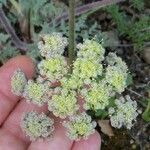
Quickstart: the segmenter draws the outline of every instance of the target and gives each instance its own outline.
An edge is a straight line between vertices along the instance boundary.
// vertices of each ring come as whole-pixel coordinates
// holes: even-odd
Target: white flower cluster
[[[54,129],[54,123],[53,119],[51,119],[48,117],[43,113],[39,114],[35,112],[28,112],[30,113],[25,113],[22,118],[21,126],[24,131],[25,131],[28,136],[30,136],[30,139],[33,141],[40,138],[44,138],[52,136]]]
[[[47,102],[49,98],[48,95],[49,87],[47,83],[39,83],[32,81],[34,80],[29,80],[25,86],[25,87],[23,95],[25,99],[26,97],[27,102],[33,102],[31,103],[35,104],[39,106],[41,106],[46,102]]]
[[[48,107],[49,111],[52,111],[54,115],[63,119],[69,116],[74,114],[79,108],[79,106],[77,104],[76,92],[74,91],[69,91],[66,89],[62,89],[60,94],[58,95],[53,95],[51,100],[48,103]]]
[[[93,59],[101,61],[105,58],[104,57],[105,50],[102,46],[102,45],[97,42],[93,40],[87,40],[89,39],[85,40],[83,44],[79,43],[77,46],[77,49],[79,49],[79,51],[77,55],[78,57],[83,58],[91,59],[95,60]]]
[[[27,80],[24,73],[21,69],[17,69],[14,73],[11,79],[11,83],[12,87],[11,89],[12,93],[13,93],[18,96],[21,96],[23,92],[25,86],[27,82]]]
[[[136,101],[131,100],[130,96],[127,95],[124,99],[124,97],[120,97],[120,98],[115,100],[116,108],[109,108],[109,112],[110,116],[111,125],[116,128],[121,128],[122,126],[126,126],[130,130],[133,125],[133,121],[136,121],[136,118],[138,115],[139,114],[137,110],[137,105]]]
[[[125,65],[125,61],[124,63],[121,58],[116,56],[117,55],[113,53],[109,53],[107,57],[108,67],[106,69],[106,80],[109,84],[113,86],[113,87],[116,92],[121,93],[125,90],[126,86],[127,79],[128,73],[127,74],[128,69],[126,63]]]
[[[79,80],[81,79],[85,84],[85,82],[102,75],[103,71],[103,67],[101,62],[104,58],[105,49],[102,46],[102,45],[93,40],[85,40],[83,44],[79,43],[77,46],[77,50],[78,48],[79,50],[77,54],[78,58],[76,60],[73,65],[73,74],[75,77],[76,75]]]
[[[70,77],[64,77],[60,80],[61,82],[62,87],[69,90],[73,90],[80,89],[82,87],[83,83],[83,81],[79,78],[78,77],[78,76],[71,75]]]
[[[79,140],[82,138],[87,139],[89,135],[90,135],[95,132],[96,122],[94,121],[92,121],[91,117],[84,112],[78,115],[71,116],[69,119],[69,121],[64,121],[63,125],[68,129],[67,134],[67,135],[70,139],[78,141]]]
[[[38,45],[41,55],[43,58],[37,65],[38,70],[37,78],[34,80],[26,80],[25,76],[21,70],[17,70],[12,77],[11,83],[12,87],[12,92],[20,96],[24,96],[28,102],[41,106],[47,103],[48,105],[48,110],[53,113],[56,117],[60,117],[62,119],[70,119],[63,124],[68,130],[68,135],[71,139],[76,140],[83,138],[87,138],[90,134],[94,133],[95,129],[96,123],[92,121],[91,117],[86,114],[86,112],[81,113],[78,102],[82,99],[84,111],[90,111],[94,112],[101,111],[108,111],[109,107],[109,113],[112,126],[119,128],[125,126],[130,129],[134,120],[138,116],[136,102],[132,101],[127,95],[126,99],[122,98],[116,100],[114,107],[110,108],[111,100],[115,98],[124,91],[127,85],[126,83],[128,74],[128,68],[125,62],[119,57],[114,53],[109,53],[105,60],[104,58],[105,50],[101,44],[93,40],[85,40],[81,45],[81,43],[77,45],[77,49],[79,50],[77,54],[77,59],[73,63],[73,70],[71,74],[68,72],[69,66],[67,63],[67,59],[63,55],[64,50],[68,45],[67,38],[63,37],[61,33],[53,33],[49,35],[42,35],[41,40]],[[44,137],[53,130],[50,126],[47,121],[42,120],[42,117],[35,113],[25,115],[23,122],[23,128],[26,132],[29,135],[33,138]],[[105,65],[102,63],[105,62]]]
[[[51,34],[47,34],[41,35],[42,40],[41,38],[41,40],[38,44],[38,48],[40,49],[40,52],[43,57],[50,58],[59,56],[63,54],[65,48],[68,44],[67,38],[63,37],[64,36],[60,33],[57,33],[55,32]]]
[[[126,64],[122,59],[123,58],[119,57],[114,53],[110,52],[106,58],[106,60],[108,64],[108,65],[112,66],[116,65],[115,66],[121,69],[124,73],[127,72],[128,68]]]
[[[41,35],[42,39],[38,44],[38,48],[40,49],[40,52],[43,57],[45,57],[38,65],[39,72],[41,75],[47,77],[49,81],[54,82],[61,79],[63,76],[67,74],[68,70],[67,62],[64,56],[62,56],[64,50],[68,43],[67,38],[63,37],[64,36],[60,33],[59,33],[53,32],[55,33],[45,35]]]
[[[125,90],[126,87],[127,73],[123,73],[122,70],[114,66],[108,66],[106,69],[106,80],[111,86],[112,84],[112,86],[116,92],[121,93]]]
[[[85,88],[81,90],[81,94],[85,99],[84,108],[87,110],[95,110],[93,111],[100,109],[105,109],[105,107],[109,104],[109,100],[111,91],[111,87],[107,85],[105,81],[102,81],[98,83],[95,81],[93,81],[90,88]]]
[[[45,59],[41,61],[38,65],[39,73],[43,76],[47,77],[49,81],[54,82],[61,79],[63,76],[67,74],[68,70],[67,63],[64,57],[62,56],[56,56],[58,57],[50,58],[45,60]]]
[[[91,78],[95,78],[99,75],[103,75],[102,74],[103,69],[102,64],[98,63],[100,62],[94,59],[81,58],[77,58],[77,59],[74,63],[74,65],[73,74],[78,75],[80,79],[81,78],[83,80]]]

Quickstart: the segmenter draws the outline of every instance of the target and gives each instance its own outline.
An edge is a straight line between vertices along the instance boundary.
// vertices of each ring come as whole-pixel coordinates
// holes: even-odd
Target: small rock
[[[133,144],[134,142],[134,140],[132,138],[130,141],[130,144]]]
[[[101,130],[102,132],[110,137],[114,136],[113,130],[110,124],[110,121],[108,120],[98,120],[98,124],[101,128]]]
[[[144,49],[143,52],[143,57],[146,63],[150,64],[150,47],[148,47]]]

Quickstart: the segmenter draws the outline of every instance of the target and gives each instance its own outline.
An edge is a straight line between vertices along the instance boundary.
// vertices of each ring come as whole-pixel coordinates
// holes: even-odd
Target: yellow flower
[[[46,138],[52,136],[52,134],[54,130],[54,123],[53,119],[51,119],[48,117],[43,113],[39,114],[36,112],[28,112],[30,113],[25,113],[22,118],[21,125],[22,129],[25,131],[28,136],[30,136],[30,139],[34,141],[35,140],[39,139],[40,138]]]
[[[74,65],[73,74],[77,76],[82,79],[96,78],[97,76],[102,74],[102,70],[103,70],[102,64],[101,64],[95,60],[91,59],[77,58],[73,65]]]
[[[38,106],[42,106],[44,103],[48,101],[48,89],[49,91],[48,87],[48,84],[46,83],[37,83],[32,80],[29,80],[26,86],[25,85],[25,89],[23,95],[26,99],[28,101],[26,102],[31,102],[38,105]]]
[[[62,118],[66,118],[68,116],[73,114],[78,110],[79,106],[77,104],[76,93],[73,91],[69,91],[66,89],[62,89],[61,92],[61,94],[57,95],[53,95],[51,101],[50,99],[48,103],[48,107],[49,111],[52,111],[55,116]]]
[[[102,81],[98,83],[94,82],[91,83],[91,88],[87,89],[85,89],[81,90],[81,93],[85,100],[84,108],[87,110],[95,110],[93,111],[100,109],[105,109],[106,105],[107,107],[109,103],[110,94],[111,92],[111,88],[105,84],[106,83]]]
[[[17,94],[15,95],[21,96],[23,92],[25,86],[27,82],[27,80],[25,76],[24,71],[23,73],[21,69],[17,69],[14,73],[12,77],[11,78],[11,89],[12,93]]]
[[[68,70],[67,63],[64,57],[63,56],[59,56],[59,57],[52,58],[50,59],[42,60],[38,65],[39,73],[42,75],[47,77],[49,81],[54,82],[61,79],[63,76],[67,74]]]
[[[65,48],[68,44],[67,38],[63,37],[61,33],[57,33],[55,32],[51,34],[45,34],[41,35],[42,39],[38,44],[38,48],[40,49],[40,52],[43,57],[50,58],[58,56],[61,56],[63,53]]]
[[[138,116],[139,112],[137,110],[137,105],[136,101],[132,101],[130,97],[128,95],[124,98],[125,97],[120,97],[120,98],[115,100],[116,108],[115,107],[114,111],[109,111],[111,124],[113,127],[120,128],[123,126],[127,127],[130,130],[133,125],[133,121],[135,121],[137,116]],[[113,108],[108,108],[111,109]]]
[[[119,93],[123,92],[126,87],[127,73],[122,71],[121,69],[115,66],[108,66],[106,69],[106,80],[109,84],[113,86],[115,91],[117,91]]]
[[[97,42],[93,40],[85,40],[83,44],[78,44],[77,47],[79,50],[78,55],[77,53],[78,57],[81,57],[89,59],[89,58],[92,59],[90,58],[94,59],[98,59],[100,61],[104,59],[104,56],[105,50],[102,46],[102,45]]]
[[[82,138],[87,139],[89,135],[93,134],[95,132],[96,122],[93,121],[93,123],[91,117],[89,116],[84,112],[78,115],[71,116],[69,119],[69,121],[65,121],[63,124],[67,129],[67,135],[71,140],[75,140],[77,141],[81,139]]]

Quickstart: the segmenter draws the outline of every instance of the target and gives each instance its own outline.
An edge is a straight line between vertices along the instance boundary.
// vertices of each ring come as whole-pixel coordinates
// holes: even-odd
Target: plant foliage
[[[150,39],[150,35],[148,31],[149,31],[150,18],[145,14],[140,13],[138,18],[135,18],[128,15],[123,11],[122,12],[120,6],[114,5],[107,8],[106,7],[106,11],[111,14],[112,20],[116,23],[117,27],[117,29],[119,32],[121,36],[127,37],[127,39],[130,39],[134,45],[135,50],[142,50],[145,44],[146,41],[147,43]],[[140,0],[135,0],[132,2],[134,7],[140,10],[144,9],[144,6],[142,1]]]

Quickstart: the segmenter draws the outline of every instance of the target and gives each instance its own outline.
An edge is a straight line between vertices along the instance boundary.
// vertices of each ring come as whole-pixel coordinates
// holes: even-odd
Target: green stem
[[[70,73],[72,73],[73,67],[73,63],[75,55],[74,48],[75,50],[75,0],[69,0],[69,59]]]

